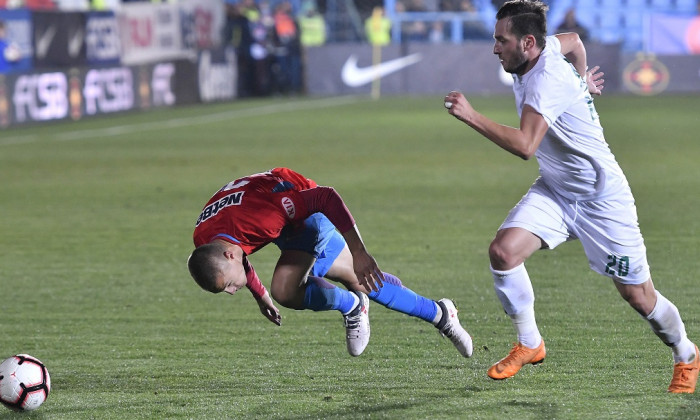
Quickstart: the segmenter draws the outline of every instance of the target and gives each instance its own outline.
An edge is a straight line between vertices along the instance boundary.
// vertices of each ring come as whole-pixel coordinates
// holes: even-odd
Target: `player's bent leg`
[[[309,309],[315,311],[337,310],[345,315],[358,305],[359,299],[356,295],[345,290],[319,277],[309,276],[308,274],[316,259],[312,255],[304,251],[284,250],[279,259],[274,272],[271,284],[271,294],[276,301],[287,308],[299,310]]]
[[[542,239],[525,229],[517,227],[500,229],[491,243],[488,252],[491,266],[496,270],[507,271],[522,264],[536,251],[545,247],[546,245]]]
[[[340,311],[343,315],[347,315],[361,303],[359,297],[353,293],[349,292],[330,283],[324,279],[317,277],[309,276],[306,284],[305,291],[303,309],[309,309],[315,311],[323,311],[336,310]]]
[[[351,292],[338,287],[322,278],[308,275],[316,259],[310,253],[294,250],[283,250],[274,272],[271,287],[271,293],[274,299],[284,306],[300,310],[307,309],[318,311],[338,310],[343,314],[346,331],[346,342],[349,353],[353,356],[359,356],[368,345],[370,333],[368,313],[369,299],[361,292]]]
[[[688,339],[683,321],[676,306],[654,288],[652,281],[650,280],[640,284],[624,284],[616,281],[615,284],[623,298],[646,319],[654,333],[668,346],[672,349],[674,361],[674,372],[668,391],[674,393],[694,393],[700,368],[700,360],[697,346]]]
[[[315,311],[338,310],[342,312],[346,331],[346,343],[349,354],[353,356],[359,356],[368,345],[370,336],[370,327],[368,314],[369,308],[369,300],[363,292],[350,292],[336,286],[321,278],[310,276],[307,281],[305,303],[305,307]]]
[[[371,291],[367,294],[370,299],[392,310],[427,321],[436,326],[441,334],[449,338],[462,356],[471,357],[473,350],[472,338],[461,325],[457,316],[457,310],[450,299],[442,299],[442,304],[418,294],[403,285],[400,279],[392,274],[384,272],[385,280],[382,287],[376,291]],[[350,255],[343,250],[337,258],[327,275],[335,280],[339,281],[352,290],[357,290],[359,286],[352,271],[352,261]]]
[[[448,337],[463,357],[471,357],[473,350],[472,338],[459,322],[458,312],[453,302],[449,299],[442,299],[437,302],[420,295],[403,285],[399,278],[389,273],[384,272],[385,281],[381,289],[368,294],[369,298],[393,310],[422,319],[435,325],[441,335]]]
[[[349,354],[353,356],[359,356],[364,350],[369,343],[370,333],[370,327],[368,315],[369,307],[369,299],[363,292],[352,292],[359,298],[359,302],[352,311],[344,315],[344,322],[346,329],[346,343]]]
[[[438,304],[433,300],[427,298],[416,293],[412,290],[404,286],[399,278],[392,274],[383,271],[385,279],[383,287],[376,291],[372,291],[367,295],[370,299],[388,308],[426,321],[435,324],[439,321],[438,312]]]
[[[487,373],[492,379],[505,379],[513,376],[524,366],[528,364],[537,364],[542,362],[546,355],[545,346],[536,323],[534,308],[535,298],[529,276],[523,263],[509,270],[497,270],[491,267],[491,271],[494,279],[494,288],[504,310],[509,316],[518,337],[518,342],[512,349],[508,355],[491,366]]]
[[[457,316],[458,312],[453,302],[449,299],[443,298],[437,302],[441,310],[441,319],[435,326],[442,335],[449,338],[460,354],[464,357],[471,357],[473,353],[473,344],[471,336],[462,326]]]
[[[615,286],[623,299],[643,317],[647,317],[654,309],[657,303],[657,294],[651,279],[638,284],[630,283],[623,283],[618,280],[614,281]]]
[[[309,272],[315,261],[314,256],[304,251],[290,250],[283,250],[279,258],[273,273],[271,282],[270,291],[272,297],[281,305],[288,308],[299,310],[306,309],[304,305],[305,293],[305,283]]]

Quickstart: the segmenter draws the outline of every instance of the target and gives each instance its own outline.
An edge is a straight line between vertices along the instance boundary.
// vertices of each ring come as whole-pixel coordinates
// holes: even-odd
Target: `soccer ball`
[[[37,409],[46,399],[50,390],[50,376],[45,366],[42,362],[35,358],[26,354],[18,354],[3,361],[0,365],[0,403],[11,409],[19,411],[25,410],[27,411]]]

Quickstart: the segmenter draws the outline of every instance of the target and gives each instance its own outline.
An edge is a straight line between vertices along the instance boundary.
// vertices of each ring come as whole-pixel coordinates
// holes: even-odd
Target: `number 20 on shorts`
[[[629,272],[629,256],[622,256],[608,255],[608,262],[606,266],[605,273],[615,276],[622,277],[626,276]]]

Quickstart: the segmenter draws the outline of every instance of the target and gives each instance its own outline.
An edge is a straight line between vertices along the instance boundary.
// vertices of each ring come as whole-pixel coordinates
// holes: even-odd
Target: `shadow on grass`
[[[673,414],[670,415],[669,418],[682,419],[700,419],[700,395],[696,394],[691,395],[684,395],[678,396],[680,400],[678,407]]]

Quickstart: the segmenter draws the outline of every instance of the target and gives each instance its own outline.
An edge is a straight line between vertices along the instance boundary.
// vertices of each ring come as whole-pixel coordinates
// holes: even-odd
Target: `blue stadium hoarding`
[[[121,44],[119,36],[119,30],[117,18],[113,12],[109,11],[102,12],[93,12],[87,13],[86,28],[86,55],[88,66],[112,66],[120,64],[121,50]]]
[[[0,9],[0,20],[4,21],[6,26],[6,39],[19,46],[20,56],[19,60],[11,63],[8,72],[11,73],[31,71],[33,62],[32,27],[32,17],[30,11],[26,9],[16,9],[10,10],[4,9]]]

